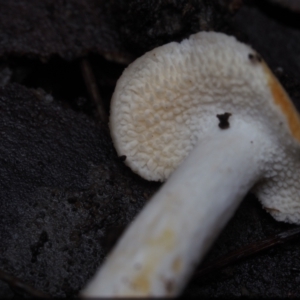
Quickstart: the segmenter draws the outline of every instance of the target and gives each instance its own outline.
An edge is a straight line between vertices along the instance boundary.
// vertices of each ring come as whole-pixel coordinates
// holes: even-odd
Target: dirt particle
[[[44,247],[45,243],[49,240],[48,235],[46,231],[42,231],[42,233],[40,235],[38,242],[30,247],[31,249],[32,256],[31,261],[33,263],[37,261],[37,256],[41,253],[41,249]]]
[[[68,203],[73,204],[77,202],[77,198],[75,197],[71,197],[67,199]]]
[[[254,63],[259,62],[263,61],[262,60],[261,56],[259,54],[255,54],[251,53],[248,55],[249,60]]]
[[[275,208],[265,207],[264,208],[265,210],[270,213],[277,213],[281,211]]]
[[[229,119],[232,114],[227,112],[224,112],[226,113],[216,115],[220,122],[219,122],[218,126],[222,129],[228,129],[230,126]]]
[[[172,294],[174,290],[175,286],[175,282],[171,280],[164,280],[164,285],[165,289],[168,294]]]
[[[121,162],[125,162],[127,157],[126,155],[121,155],[120,157],[119,155],[119,159]]]

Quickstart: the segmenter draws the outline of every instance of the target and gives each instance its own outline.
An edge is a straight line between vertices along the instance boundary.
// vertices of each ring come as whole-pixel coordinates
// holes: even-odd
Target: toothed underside
[[[265,177],[269,180],[257,187],[256,191],[262,202],[276,219],[298,223],[300,207],[298,183],[299,177],[292,167],[298,169],[299,137],[299,117],[285,92],[270,71],[253,49],[221,33],[201,32],[180,43],[171,43],[155,49],[138,59],[126,69],[118,82],[117,87],[112,99],[110,125],[112,137],[118,154],[126,156],[126,163],[132,170],[148,180],[165,181],[194,147],[199,142],[218,126],[219,121],[216,115],[230,112],[229,124],[237,124],[241,121],[255,124],[253,129],[264,132],[272,149],[264,149],[259,158]]]

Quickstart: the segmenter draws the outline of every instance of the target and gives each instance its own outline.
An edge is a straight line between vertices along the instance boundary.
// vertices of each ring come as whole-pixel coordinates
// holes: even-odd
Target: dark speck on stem
[[[226,113],[216,115],[219,120],[219,122],[218,126],[222,129],[228,129],[230,126],[229,119],[232,114],[227,112],[224,112]]]

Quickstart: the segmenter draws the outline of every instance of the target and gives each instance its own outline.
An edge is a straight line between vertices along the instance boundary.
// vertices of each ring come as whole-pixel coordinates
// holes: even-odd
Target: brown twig
[[[280,233],[274,236],[262,241],[252,243],[241,248],[233,251],[222,257],[206,265],[205,265],[195,272],[193,279],[201,278],[209,273],[213,272],[247,257],[267,249],[283,243],[289,240],[299,238],[300,236],[300,227]]]
[[[5,282],[12,288],[27,294],[28,296],[40,298],[49,298],[51,297],[43,292],[39,291],[32,287],[26,284],[17,278],[1,270],[0,271],[0,280],[4,281]]]
[[[90,96],[93,101],[95,105],[101,121],[105,123],[109,122],[108,121],[108,118],[104,108],[104,105],[101,97],[99,91],[94,74],[93,73],[91,66],[89,62],[86,58],[85,58],[81,60],[81,68],[86,87]]]

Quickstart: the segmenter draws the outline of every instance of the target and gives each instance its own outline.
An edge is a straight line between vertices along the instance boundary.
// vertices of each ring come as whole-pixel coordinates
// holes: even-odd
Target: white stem
[[[80,295],[84,297],[149,296],[176,296],[181,292],[199,261],[204,255],[222,229],[233,214],[243,198],[253,185],[261,176],[258,159],[260,149],[257,134],[248,133],[250,129],[236,129],[230,128],[226,130],[218,130],[212,138],[208,138],[202,141],[172,175],[129,227],[113,251],[93,279]]]

